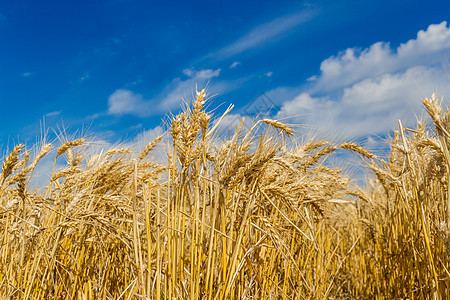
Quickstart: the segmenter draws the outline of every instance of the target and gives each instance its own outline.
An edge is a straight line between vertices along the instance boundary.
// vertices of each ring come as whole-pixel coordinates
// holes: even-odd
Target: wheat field
[[[160,135],[137,154],[127,148],[112,148],[96,154],[82,149],[89,142],[84,139],[69,140],[57,147],[44,142],[35,153],[18,144],[4,159],[1,174],[0,207],[0,298],[6,299],[305,299],[450,299],[450,176],[450,112],[445,111],[435,95],[422,101],[429,118],[408,129],[399,121],[390,145],[388,158],[379,158],[356,143],[336,143],[316,139],[304,140],[289,126],[272,119],[255,120],[249,128],[244,128],[244,119],[227,139],[219,139],[216,133],[225,115],[214,117],[205,108],[207,94],[202,89],[182,113],[172,118],[164,137]],[[341,169],[327,164],[328,158],[341,150],[355,153],[366,169],[366,185],[359,186]],[[52,175],[47,184],[36,189],[29,186],[37,164],[48,155],[54,160]],[[160,143],[165,150],[166,163],[158,163],[150,157]]]

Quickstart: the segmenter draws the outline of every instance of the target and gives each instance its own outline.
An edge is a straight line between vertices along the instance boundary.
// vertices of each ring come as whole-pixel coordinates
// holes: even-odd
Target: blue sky
[[[235,104],[235,109],[225,122],[232,124],[246,112],[242,109],[261,92],[265,92],[280,108],[272,117],[292,123],[306,124],[325,132],[335,132],[350,139],[369,139],[374,135],[382,135],[394,127],[396,118],[403,118],[406,123],[414,120],[414,113],[420,113],[420,99],[436,91],[447,100],[450,82],[446,73],[449,69],[450,39],[450,1],[149,1],[4,1],[0,7],[0,86],[1,116],[0,138],[3,150],[17,142],[34,143],[41,134],[43,119],[48,130],[66,128],[68,132],[88,132],[111,142],[138,139],[144,135],[152,136],[164,127],[161,120],[169,112],[177,113],[184,99],[191,99],[196,84],[201,88],[208,84],[208,92],[218,95],[211,101],[211,108],[225,109],[230,103]]]

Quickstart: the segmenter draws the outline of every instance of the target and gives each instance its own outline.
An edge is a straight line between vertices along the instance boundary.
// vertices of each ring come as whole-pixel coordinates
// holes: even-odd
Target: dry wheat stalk
[[[161,135],[159,135],[145,147],[142,151],[139,156],[139,160],[141,160],[145,158],[148,154],[161,140],[163,136]]]
[[[135,155],[113,155],[131,153],[129,149],[114,149],[91,156],[87,149],[58,149],[57,157],[66,151],[70,167],[53,173],[52,183],[45,193],[27,188],[26,182],[37,163],[50,149],[51,145],[44,145],[32,163],[27,166],[29,156],[20,149],[10,161],[11,170],[0,196],[0,238],[5,246],[0,250],[0,298],[129,299],[135,296],[150,299],[245,299],[285,299],[426,298],[433,294],[448,299],[449,249],[445,203],[448,185],[443,139],[435,139],[428,128],[420,127],[411,134],[399,133],[393,142],[390,160],[375,156],[356,143],[333,144],[325,141],[300,142],[296,139],[281,139],[277,131],[283,131],[278,121],[260,122],[270,126],[262,135],[253,122],[252,130],[243,133],[240,126],[231,138],[220,141],[213,136],[217,123],[210,125],[208,113],[204,112],[205,94],[202,90],[191,105],[171,125],[173,147],[169,151],[166,165],[157,164],[141,152]],[[343,171],[328,164],[326,157],[339,149],[359,153],[363,159],[369,158],[374,175],[369,178],[367,190],[356,188]],[[87,163],[78,165],[83,155],[89,157]],[[404,168],[407,158],[410,162],[408,169]]]
[[[261,122],[270,125],[275,128],[279,130],[289,136],[293,136],[293,129],[287,126],[287,125],[276,120],[270,119],[262,119]]]
[[[24,146],[23,144],[20,144],[15,146],[9,155],[5,159],[3,163],[2,170],[2,174],[1,179],[2,177],[2,182],[4,182],[6,178],[10,176],[14,168],[18,161],[18,156]]]

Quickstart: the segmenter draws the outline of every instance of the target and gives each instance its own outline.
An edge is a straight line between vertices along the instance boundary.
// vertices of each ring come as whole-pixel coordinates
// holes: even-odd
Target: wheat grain
[[[145,158],[148,154],[161,140],[163,136],[161,135],[159,135],[145,147],[142,151],[139,156],[139,160],[141,160]]]
[[[84,143],[85,141],[85,139],[83,138],[72,141],[69,141],[63,144],[59,147],[57,151],[56,158],[63,154],[69,149],[72,147],[78,146]]]

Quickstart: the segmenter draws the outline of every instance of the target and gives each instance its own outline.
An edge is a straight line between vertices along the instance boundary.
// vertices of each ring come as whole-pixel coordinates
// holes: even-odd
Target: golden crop
[[[334,144],[320,140],[300,141],[289,126],[275,120],[265,119],[253,123],[250,129],[243,130],[242,121],[230,139],[219,141],[215,132],[223,116],[215,120],[204,110],[205,90],[198,92],[191,106],[173,119],[167,134],[167,164],[151,162],[148,155],[163,138],[158,137],[138,154],[122,147],[93,155],[78,150],[87,142],[83,139],[66,142],[57,149],[54,161],[66,159],[67,167],[52,172],[48,186],[35,190],[27,188],[35,167],[45,155],[52,155],[52,144],[43,144],[33,159],[23,145],[17,145],[4,160],[0,180],[0,297],[4,299],[359,299],[450,299],[450,208],[449,169],[450,113],[444,112],[435,97],[422,100],[433,122],[428,126],[420,121],[415,129],[403,128],[401,121],[392,141],[389,159],[381,159],[355,143]],[[339,170],[326,164],[327,158],[339,149],[357,153],[371,174],[364,189],[357,186]]]

